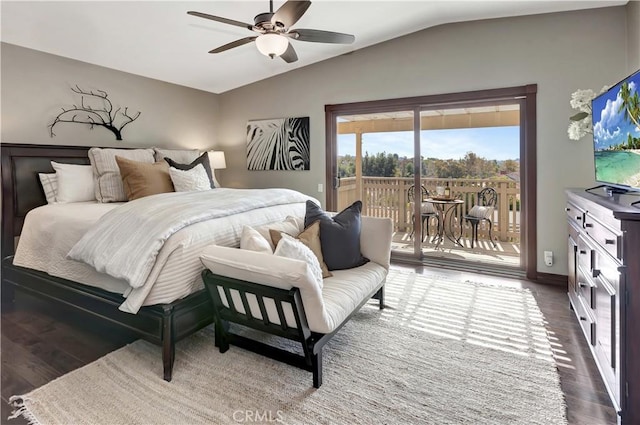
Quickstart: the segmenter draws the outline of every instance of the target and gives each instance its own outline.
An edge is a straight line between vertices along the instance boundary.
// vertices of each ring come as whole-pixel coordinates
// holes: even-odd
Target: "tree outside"
[[[421,171],[422,177],[431,178],[479,178],[483,179],[500,178],[510,174],[519,172],[519,159],[498,160],[482,158],[472,152],[467,152],[463,158],[455,159],[421,158]],[[394,154],[383,152],[372,155],[366,152],[362,161],[362,172],[365,177],[413,177],[415,173],[413,158],[404,157]],[[355,157],[351,155],[338,156],[338,168],[340,177],[355,177]]]

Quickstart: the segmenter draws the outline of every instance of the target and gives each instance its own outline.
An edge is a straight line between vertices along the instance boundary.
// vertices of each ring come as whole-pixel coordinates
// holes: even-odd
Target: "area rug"
[[[59,378],[25,395],[12,398],[16,415],[21,415],[34,424],[226,424],[249,423],[334,424],[566,424],[564,401],[541,314],[531,293],[527,290],[456,281],[437,275],[422,275],[392,270],[386,288],[388,308],[380,312],[375,301],[362,308],[324,349],[324,384],[318,389],[312,388],[312,373],[233,347],[223,355],[213,345],[213,330],[208,327],[178,344],[172,382],[163,382],[160,348],[143,341],[137,341],[94,362]]]

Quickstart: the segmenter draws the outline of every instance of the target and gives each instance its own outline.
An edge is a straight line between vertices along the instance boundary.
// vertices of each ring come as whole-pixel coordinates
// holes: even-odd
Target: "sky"
[[[626,142],[629,134],[635,137],[640,137],[640,129],[635,126],[631,121],[625,118],[626,111],[619,111],[620,106],[623,102],[619,94],[622,82],[616,85],[606,92],[596,97],[593,101],[593,126],[594,142],[597,150],[605,149],[611,146]],[[630,92],[632,96],[640,87],[640,71],[625,80],[629,83]]]
[[[431,130],[421,132],[421,155],[426,158],[453,159],[463,158],[467,152],[474,152],[480,157],[491,160],[519,159],[519,126],[510,126],[508,127],[496,127],[461,129]],[[405,156],[409,158],[413,158],[413,132],[364,133],[362,137],[363,143],[363,156],[367,151],[371,156],[380,152],[396,153],[401,157]],[[355,134],[338,135],[338,155],[355,155]]]

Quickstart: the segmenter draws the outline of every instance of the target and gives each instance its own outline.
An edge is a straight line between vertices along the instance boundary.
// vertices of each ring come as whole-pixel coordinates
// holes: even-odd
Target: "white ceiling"
[[[269,1],[64,1],[2,1],[1,5],[1,41],[114,69],[215,93],[219,93],[320,61],[443,23],[621,5],[628,1],[534,1],[512,0],[490,1],[479,0],[469,1],[411,1],[315,0],[305,14],[292,28],[308,28],[355,34],[356,42],[350,46],[292,41],[300,60],[289,65],[279,58],[272,60],[260,54],[252,43],[218,54],[207,54],[211,49],[254,33],[245,29],[186,15],[188,9],[251,23],[255,15],[269,11]],[[276,0],[273,5],[276,10],[285,2]]]

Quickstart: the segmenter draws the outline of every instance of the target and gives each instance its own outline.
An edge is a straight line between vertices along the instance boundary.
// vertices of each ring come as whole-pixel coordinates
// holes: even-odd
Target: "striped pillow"
[[[38,173],[39,177],[44,193],[46,199],[48,204],[52,204],[57,202],[57,194],[58,190],[57,177],[57,173]]]
[[[494,208],[492,207],[485,206],[481,206],[475,205],[477,206],[473,206],[471,210],[469,211],[468,216],[483,219],[491,220],[493,215]]]
[[[93,170],[95,185],[95,196],[98,201],[103,203],[114,202],[122,202],[128,200],[124,188],[121,175],[115,157],[117,155],[123,158],[135,161],[147,163],[154,163],[154,153],[153,149],[120,149],[98,148],[91,148],[88,153]]]

